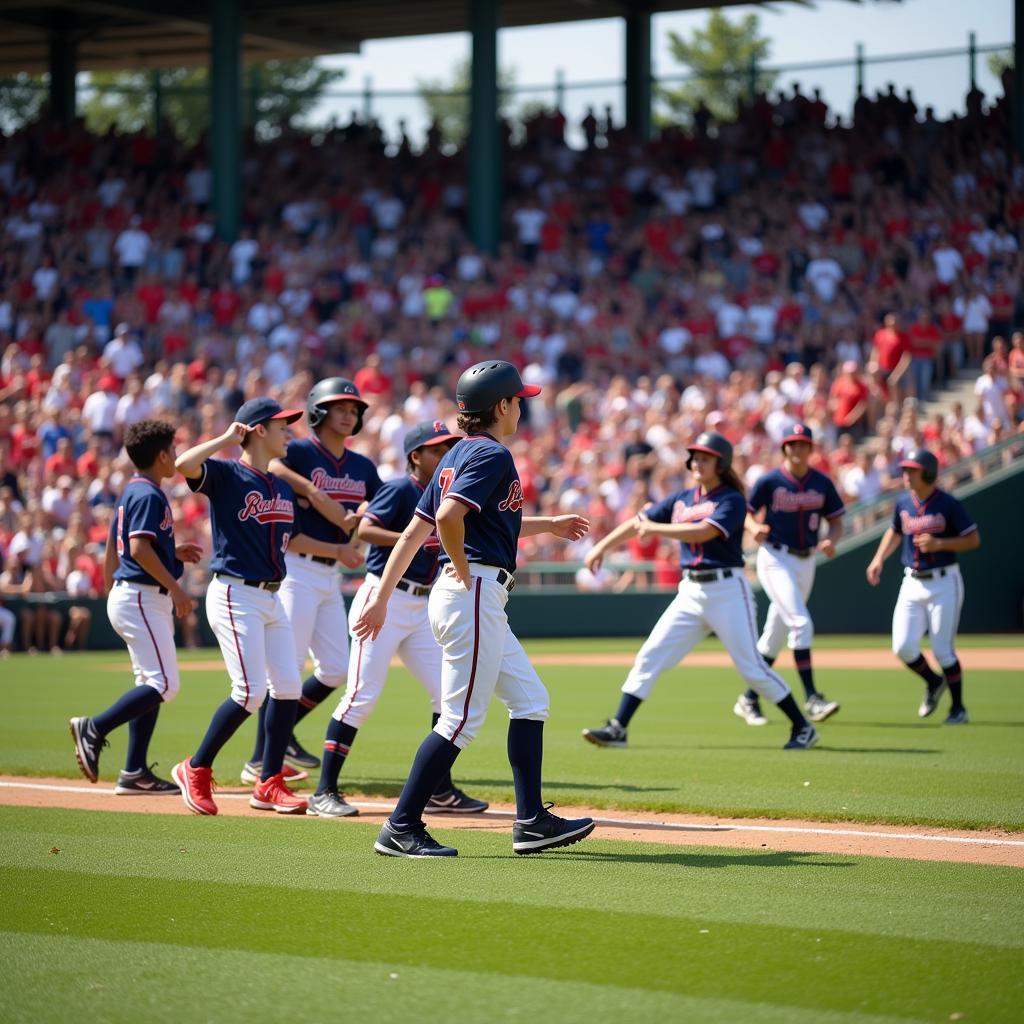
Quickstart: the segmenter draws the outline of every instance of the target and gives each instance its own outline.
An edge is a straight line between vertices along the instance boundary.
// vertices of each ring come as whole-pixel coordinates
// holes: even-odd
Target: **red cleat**
[[[193,767],[189,759],[174,765],[171,774],[173,779],[179,788],[185,804],[193,813],[201,815],[215,815],[219,812],[212,796],[213,781],[211,768]]]
[[[252,807],[263,810],[272,810],[278,813],[289,814],[305,813],[307,806],[307,800],[298,796],[285,786],[282,772],[266,780],[256,784],[249,802]]]

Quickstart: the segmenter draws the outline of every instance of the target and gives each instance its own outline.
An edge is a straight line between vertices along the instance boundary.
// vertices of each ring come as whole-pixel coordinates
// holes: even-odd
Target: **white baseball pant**
[[[268,692],[275,698],[283,700],[298,700],[301,694],[301,681],[296,661],[292,631],[278,593],[247,586],[241,580],[226,576],[214,576],[207,590],[206,605],[208,620],[217,638],[231,681],[231,698],[248,712],[258,711]]]
[[[12,644],[15,632],[17,621],[16,616],[10,609],[0,606],[0,647],[6,647]]]
[[[773,658],[777,656],[788,634],[788,647],[793,650],[811,648],[813,636],[813,623],[806,603],[814,584],[816,563],[814,557],[798,558],[785,550],[777,551],[766,543],[759,546],[756,562],[758,578],[770,601],[765,624],[757,646],[762,655]]]
[[[107,598],[107,613],[111,625],[127,645],[135,678],[136,685],[148,685],[156,689],[166,703],[178,694],[180,683],[174,635],[173,603],[169,595],[160,593],[160,588],[154,585],[116,581]]]
[[[674,667],[702,640],[713,632],[719,637],[743,679],[762,696],[776,704],[790,693],[788,686],[765,662],[758,650],[754,604],[750,588],[740,569],[734,569],[732,577],[699,584],[685,579],[680,582],[677,594],[661,616],[641,648],[622,688],[623,692],[644,700],[648,698],[657,680],[663,672]]]
[[[505,612],[509,592],[497,581],[498,567],[471,564],[472,584],[469,590],[447,573],[442,573],[432,590],[428,603],[428,612],[433,633],[443,652],[441,680],[442,707],[441,718],[433,730],[462,749],[476,736],[484,720],[491,698],[495,695],[505,704],[512,719],[546,720],[549,708],[548,693],[519,642],[510,629]]]
[[[293,632],[298,670],[302,674],[308,653],[312,658],[315,678],[327,687],[336,688],[346,681],[349,648],[344,606],[336,568],[293,554],[285,554],[287,574],[278,593]]]
[[[423,686],[430,699],[434,713],[441,713],[442,652],[431,628],[428,613],[428,595],[418,596],[396,590],[390,599],[385,623],[376,639],[363,641],[353,638],[350,657],[347,687],[332,717],[356,728],[362,727],[382,694],[393,657],[397,654],[405,666]],[[354,626],[367,602],[380,585],[380,577],[368,573],[353,600],[349,616],[350,627]]]
[[[932,652],[941,667],[946,668],[956,663],[955,639],[964,599],[964,587],[959,565],[946,566],[943,576],[936,575],[927,580],[912,578],[910,569],[906,569],[893,613],[892,640],[892,651],[906,663],[914,662],[921,653],[921,639],[927,630],[930,636]]]

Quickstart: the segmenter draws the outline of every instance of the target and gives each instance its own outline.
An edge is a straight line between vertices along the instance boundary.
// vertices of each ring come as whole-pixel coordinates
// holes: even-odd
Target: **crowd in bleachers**
[[[229,244],[216,237],[207,144],[185,146],[168,132],[97,136],[42,120],[0,142],[0,594],[98,594],[110,511],[127,471],[119,443],[125,426],[152,415],[177,423],[181,448],[222,431],[243,399],[268,392],[294,407],[319,376],[352,377],[371,407],[354,446],[379,462],[382,478],[402,472],[401,435],[415,420],[456,417],[450,398],[462,368],[490,354],[514,361],[528,381],[544,385],[513,445],[529,509],[583,511],[597,534],[682,478],[686,441],[709,427],[736,443],[738,471],[748,484],[776,460],[779,438],[796,418],[808,423],[821,441],[815,464],[833,474],[850,503],[899,486],[897,462],[923,441],[948,465],[1022,429],[1024,317],[1020,247],[1024,239],[1024,162],[1010,152],[1007,104],[968,95],[965,115],[942,122],[895,92],[859,97],[847,122],[798,88],[742,106],[733,122],[715,124],[705,109],[646,145],[593,113],[583,122],[584,149],[568,147],[561,114],[537,114],[516,145],[505,139],[501,246],[495,256],[477,252],[466,235],[466,153],[429,132],[422,152],[359,121],[316,134],[286,130],[272,142],[245,141],[241,237]],[[47,649],[84,643],[87,610],[67,624],[40,604],[22,624],[24,646]],[[178,535],[208,545],[205,503],[180,484],[173,489]],[[927,417],[920,404],[964,370],[976,376],[973,401]],[[664,582],[673,573],[667,549],[636,544],[630,557],[664,562]],[[530,557],[567,557],[531,540]],[[202,593],[201,568],[190,584]]]

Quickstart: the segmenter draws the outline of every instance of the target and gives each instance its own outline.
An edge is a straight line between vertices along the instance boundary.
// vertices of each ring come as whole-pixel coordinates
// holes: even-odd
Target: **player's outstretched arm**
[[[201,476],[203,464],[212,456],[223,449],[232,445],[239,444],[246,434],[253,429],[245,424],[235,422],[220,436],[201,443],[189,449],[177,458],[175,464],[178,471],[188,479],[196,479]]]
[[[288,482],[299,498],[308,501],[313,508],[333,525],[348,533],[352,532],[358,524],[358,517],[362,512],[351,512],[344,506],[316,487],[310,480],[286,466],[280,459],[272,459],[269,465],[270,472]]]
[[[387,529],[370,519],[364,517],[359,523],[357,530],[358,539],[365,543],[379,547],[394,547],[401,536],[400,532]]]
[[[657,523],[644,519],[640,519],[638,531],[641,537],[655,535],[689,544],[701,544],[723,536],[723,531],[709,523],[680,524],[666,523]]]
[[[745,530],[750,534],[754,542],[759,545],[767,539],[770,533],[770,527],[763,520],[758,518],[752,513],[748,511],[745,518],[744,525]]]
[[[433,530],[432,524],[418,516],[414,516],[394,547],[383,572],[380,585],[364,606],[362,613],[353,628],[353,635],[360,640],[375,639],[384,623],[388,602],[397,584],[407,570],[413,559]]]
[[[321,541],[304,534],[296,533],[289,540],[288,549],[296,553],[331,559],[339,562],[347,568],[356,568],[363,563],[362,555],[356,548],[349,544],[333,543]]]
[[[875,586],[879,584],[884,563],[899,546],[901,542],[901,536],[890,527],[886,531],[881,540],[875,554],[866,570],[866,576],[870,585]]]
[[[836,555],[836,546],[839,542],[844,534],[844,524],[841,514],[827,520],[828,532],[827,536],[821,540],[816,548],[831,559]]]
[[[567,514],[558,516],[551,516],[523,517],[520,537],[527,537],[545,533],[550,533],[555,536],[574,541],[580,539],[589,532],[590,523],[585,517],[574,514]]]
[[[585,565],[591,572],[595,572],[599,569],[605,554],[617,548],[637,534],[640,521],[640,516],[635,516],[621,523],[593,546],[587,553],[584,559]]]
[[[914,536],[914,544],[920,551],[928,553],[943,552],[964,552],[977,549],[981,544],[980,532],[976,529],[965,535],[957,537],[938,537],[931,534],[919,534]]]

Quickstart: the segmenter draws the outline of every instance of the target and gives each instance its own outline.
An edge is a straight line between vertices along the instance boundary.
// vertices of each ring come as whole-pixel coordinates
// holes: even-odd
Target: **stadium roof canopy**
[[[48,70],[54,33],[75,44],[78,71],[206,65],[210,55],[210,0],[21,0],[0,0],[0,76],[23,72],[40,73]],[[278,58],[354,52],[367,40],[469,30],[469,3],[464,0],[241,0],[243,61],[251,64]],[[743,0],[641,0],[500,0],[500,27],[515,27],[734,5]]]

